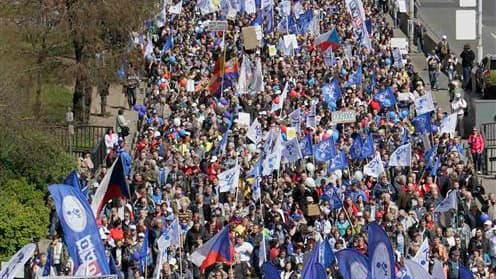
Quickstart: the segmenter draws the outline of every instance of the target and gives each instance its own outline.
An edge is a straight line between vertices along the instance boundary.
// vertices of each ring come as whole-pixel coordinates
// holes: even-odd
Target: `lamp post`
[[[72,157],[72,136],[74,133],[74,127],[72,124],[72,123],[74,120],[74,115],[70,106],[66,114],[66,120],[68,124],[68,128],[69,144],[69,153]]]
[[[482,33],[482,0],[479,0],[478,3],[478,36],[477,55],[478,61],[476,62],[480,63],[482,61],[483,57],[483,52]]]

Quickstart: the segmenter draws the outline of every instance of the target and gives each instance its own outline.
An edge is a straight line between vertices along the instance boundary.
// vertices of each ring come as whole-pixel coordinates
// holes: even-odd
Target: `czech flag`
[[[125,175],[123,162],[121,158],[122,155],[116,159],[112,165],[107,171],[95,193],[91,206],[92,210],[96,217],[98,217],[100,212],[108,201],[113,198],[118,197],[124,197],[130,200],[130,192],[128,183]]]
[[[215,263],[220,262],[228,264],[231,264],[232,260],[233,260],[234,250],[229,237],[229,229],[226,225],[222,230],[209,240],[205,244],[194,251],[190,256],[190,260],[202,270],[204,270],[208,267]]]
[[[318,46],[321,52],[325,52],[330,48],[334,51],[340,47],[340,41],[336,30],[334,27],[334,29],[321,35],[315,39],[315,45]]]

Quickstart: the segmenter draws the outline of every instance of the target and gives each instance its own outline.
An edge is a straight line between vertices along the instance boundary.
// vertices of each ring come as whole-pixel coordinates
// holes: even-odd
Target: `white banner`
[[[361,45],[371,49],[371,45],[368,32],[365,23],[365,16],[361,0],[346,0],[347,9],[351,16],[352,20],[353,27],[356,35],[361,41]]]
[[[0,274],[0,278],[5,279],[10,279],[15,277],[19,271],[19,267],[22,271],[22,274],[24,274],[24,265],[33,255],[36,249],[36,245],[32,243],[26,245],[22,248],[5,264],[1,270]]]

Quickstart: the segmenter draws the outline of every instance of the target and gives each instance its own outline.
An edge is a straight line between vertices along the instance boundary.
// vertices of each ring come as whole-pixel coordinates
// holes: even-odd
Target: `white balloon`
[[[315,187],[315,182],[313,178],[309,177],[307,177],[305,181],[305,185],[308,187],[313,188]]]
[[[354,175],[354,179],[361,181],[363,178],[363,174],[362,172],[358,170],[359,171],[356,171]]]
[[[307,171],[311,172],[312,173],[314,172],[315,168],[313,164],[314,163],[307,163],[306,166]]]
[[[175,118],[173,121],[174,126],[179,127],[181,124],[181,119],[179,118]]]

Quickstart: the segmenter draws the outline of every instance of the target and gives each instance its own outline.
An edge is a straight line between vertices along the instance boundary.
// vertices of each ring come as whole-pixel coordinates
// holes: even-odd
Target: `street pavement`
[[[461,9],[477,9],[475,8],[459,8],[459,0],[418,0],[419,3],[417,17],[424,22],[427,29],[431,35],[434,35],[434,40],[439,41],[443,35],[447,35],[451,49],[458,55],[460,54],[465,43],[469,43],[475,52],[477,48],[477,40],[471,41],[456,41],[456,10]],[[483,13],[482,17],[483,25],[483,52],[485,55],[490,54],[496,54],[496,0],[483,0]]]
[[[107,98],[107,104],[106,109],[107,115],[103,116],[101,115],[100,98],[96,90],[93,90],[93,96],[91,108],[90,123],[91,125],[106,126],[110,126],[115,128],[115,122],[119,109],[123,109],[125,119],[129,121],[130,135],[126,140],[129,143],[133,143],[134,138],[130,137],[134,136],[137,129],[138,115],[134,110],[129,110],[126,97],[122,92],[122,85],[116,84],[112,84],[109,89],[110,92]],[[137,94],[137,104],[142,104],[143,94],[141,94],[142,90],[140,89]]]

